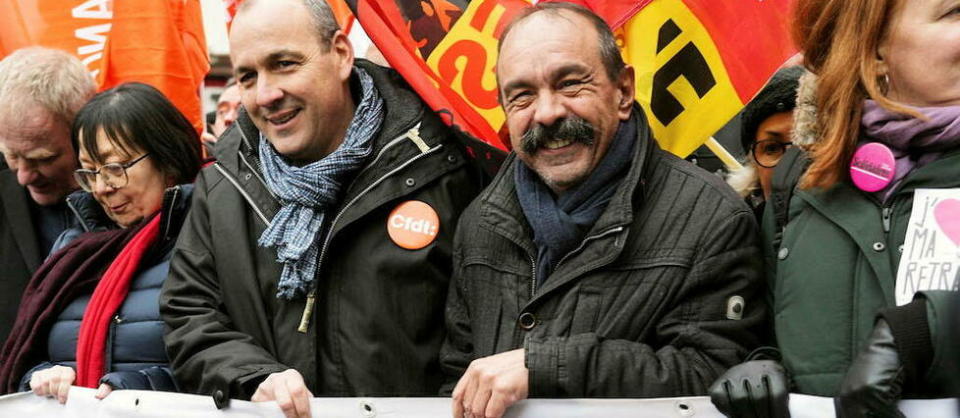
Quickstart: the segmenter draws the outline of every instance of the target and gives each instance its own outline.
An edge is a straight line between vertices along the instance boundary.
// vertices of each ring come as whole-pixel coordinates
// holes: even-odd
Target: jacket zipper
[[[170,234],[170,226],[172,221],[172,217],[173,207],[176,205],[180,190],[181,190],[179,185],[173,187],[172,196],[169,201],[168,213],[160,215],[165,215],[166,221],[165,225],[163,229],[164,233],[164,237],[162,238],[166,239],[166,235]]]
[[[83,218],[80,214],[78,210],[75,208],[73,200],[67,196],[66,201],[68,207],[77,219],[82,229],[86,232],[90,232],[91,229],[87,226]]]
[[[238,190],[262,221],[268,226],[272,223],[271,222],[257,205],[251,196],[247,193],[233,176],[229,174],[227,170],[221,167],[220,163],[215,163],[213,166]]]
[[[891,217],[893,209],[893,204],[889,205],[891,206],[886,206],[882,208],[882,221],[883,229],[884,233],[889,233],[891,228]]]
[[[554,269],[554,271],[558,270],[559,268],[567,258],[583,249],[589,241],[595,240],[603,237],[610,234],[615,233],[622,231],[625,227],[619,226],[620,227],[615,227],[602,232],[595,235],[590,236],[584,239],[578,247],[571,251],[566,254],[557,264]]]
[[[347,203],[341,209],[334,218],[329,227],[319,254],[316,271],[321,271],[327,249],[332,238],[333,232],[338,221],[345,212],[351,206],[371,190],[390,177],[416,161],[441,149],[444,145],[440,144],[421,153],[411,158],[387,173],[372,183]],[[298,327],[298,332],[305,333],[307,332],[314,307],[316,299],[316,283],[307,294],[307,300],[300,323]],[[405,138],[410,138],[415,141],[422,141],[418,132],[419,124],[418,124],[399,137],[391,141],[378,155],[373,162],[366,168],[370,168],[380,157],[387,148]]]
[[[536,265],[535,258],[528,254],[531,262],[531,272],[532,274],[530,288],[530,299],[532,300],[536,290],[536,281],[537,283],[536,274]]]
[[[585,238],[578,247],[564,255],[554,268],[554,272],[559,269],[559,268],[567,258],[576,253],[581,251],[585,247],[588,242],[601,238],[610,234],[622,231],[625,227],[619,226],[620,227],[615,227],[594,235]],[[536,278],[536,268],[534,258],[530,255],[532,270],[531,287],[530,298],[532,299],[535,293],[537,281]]]

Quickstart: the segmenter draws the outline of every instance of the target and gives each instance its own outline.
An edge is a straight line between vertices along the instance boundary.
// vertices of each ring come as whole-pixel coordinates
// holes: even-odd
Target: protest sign
[[[913,207],[906,233],[896,279],[895,298],[897,305],[903,305],[910,302],[916,292],[927,290],[942,290],[957,291],[960,284],[960,189],[917,189],[914,193]]]

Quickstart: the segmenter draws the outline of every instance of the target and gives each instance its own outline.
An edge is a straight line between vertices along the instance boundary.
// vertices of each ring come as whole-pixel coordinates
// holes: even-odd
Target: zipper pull
[[[409,129],[407,136],[410,140],[417,146],[421,153],[426,153],[431,149],[421,137],[419,130],[419,124]]]
[[[882,210],[882,223],[884,232],[887,233],[891,230],[890,229],[891,218],[892,208],[891,207],[884,207]]]
[[[312,316],[313,311],[315,303],[315,289],[312,289],[307,296],[306,303],[304,309],[298,328],[298,332],[303,333],[307,333],[310,320]]]

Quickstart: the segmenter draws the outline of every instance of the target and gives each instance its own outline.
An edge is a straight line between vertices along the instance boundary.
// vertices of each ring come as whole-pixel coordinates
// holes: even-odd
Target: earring
[[[881,94],[886,95],[889,90],[890,86],[889,75],[885,71],[883,73],[878,81],[878,86]]]

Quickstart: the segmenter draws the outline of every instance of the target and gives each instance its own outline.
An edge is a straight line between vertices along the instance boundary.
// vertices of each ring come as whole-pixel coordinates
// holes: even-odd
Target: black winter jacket
[[[634,159],[628,175],[580,245],[559,261],[553,273],[538,287],[534,279],[536,254],[531,229],[519,205],[513,175],[518,159],[512,154],[493,182],[462,215],[455,244],[454,271],[446,313],[448,335],[440,358],[447,380],[443,390],[448,394],[472,360],[519,348],[525,348],[530,397],[667,397],[703,394],[718,375],[741,360],[760,343],[765,311],[756,222],[750,210],[720,179],[658,148],[644,120],[640,121]],[[643,119],[642,111],[635,105],[634,116]]]
[[[110,325],[105,356],[105,373],[100,383],[108,383],[115,389],[178,391],[170,370],[163,342],[163,325],[159,315],[159,298],[161,286],[167,276],[172,250],[183,219],[190,207],[190,198],[194,185],[173,186],[165,191],[161,211],[161,231],[153,254],[138,271],[130,284],[129,292]],[[76,368],[77,341],[81,322],[94,289],[90,289],[67,305],[52,325],[47,338],[46,351],[48,360],[28,371],[21,380],[21,390],[28,390],[30,378],[34,372],[58,365]],[[53,246],[52,253],[65,246],[82,233],[109,230],[117,227],[103,212],[102,208],[88,192],[78,191],[67,197],[67,203],[77,219],[77,226],[66,230]]]
[[[345,190],[322,241],[315,308],[305,319],[305,298],[287,301],[275,297],[281,269],[275,250],[259,247],[256,242],[280,206],[262,180],[258,159],[258,131],[244,111],[217,145],[217,163],[201,172],[194,197],[194,206],[177,246],[162,296],[161,313],[169,329],[165,338],[177,381],[190,392],[212,395],[221,408],[231,398],[248,399],[265,376],[291,368],[301,372],[311,392],[318,396],[434,396],[441,383],[438,355],[443,338],[443,309],[451,271],[452,241],[459,214],[482,189],[482,172],[470,163],[449,128],[408,88],[397,73],[359,59],[356,64],[369,72],[383,98],[386,111],[384,122],[374,141],[374,156]],[[388,217],[394,208],[410,199],[425,202],[437,211],[440,225],[436,240],[420,250],[406,250],[393,243],[387,232]]]

